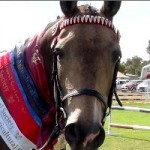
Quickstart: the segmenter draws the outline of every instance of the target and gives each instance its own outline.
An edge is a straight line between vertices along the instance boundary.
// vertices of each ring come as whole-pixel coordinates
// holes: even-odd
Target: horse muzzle
[[[99,126],[95,124],[90,127],[85,124],[83,125],[81,125],[77,123],[71,123],[73,124],[68,124],[65,129],[65,137],[67,141],[71,148],[71,150],[92,150],[96,150],[103,144],[105,137],[105,132],[102,126]]]

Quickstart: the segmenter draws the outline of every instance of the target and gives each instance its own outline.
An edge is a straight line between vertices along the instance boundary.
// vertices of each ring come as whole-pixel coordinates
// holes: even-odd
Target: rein
[[[67,19],[65,19],[61,22],[55,24],[52,28],[52,33],[53,39],[51,44],[51,48],[53,51],[53,65],[52,80],[54,88],[54,97],[57,110],[56,117],[56,131],[54,128],[54,132],[58,135],[63,128],[67,118],[67,115],[63,107],[63,104],[68,98],[77,96],[84,95],[92,96],[96,97],[98,101],[104,105],[105,112],[103,117],[102,120],[102,124],[103,126],[105,122],[105,118],[109,115],[111,110],[112,100],[113,92],[119,105],[122,106],[122,105],[117,95],[116,88],[116,79],[118,70],[118,66],[120,61],[120,58],[116,64],[114,72],[113,79],[110,91],[108,98],[108,102],[106,103],[107,100],[105,99],[101,93],[95,90],[91,89],[83,88],[85,89],[79,89],[65,95],[62,94],[62,91],[58,75],[57,58],[57,52],[55,51],[55,47],[57,43],[58,37],[61,31],[69,26],[77,24],[93,24],[97,25],[104,26],[110,29],[116,34],[118,40],[119,42],[120,36],[118,29],[117,31],[116,29],[112,23],[112,22],[105,18],[104,17],[96,16],[82,15],[84,16],[77,16]],[[51,140],[49,139],[50,140],[46,142],[43,147]],[[107,111],[108,107],[109,109],[107,113]]]

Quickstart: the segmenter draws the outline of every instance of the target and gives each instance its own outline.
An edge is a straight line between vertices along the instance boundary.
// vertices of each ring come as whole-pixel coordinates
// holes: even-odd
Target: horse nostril
[[[76,147],[76,146],[80,147],[80,148],[84,146],[87,147],[95,149],[102,145],[104,141],[105,137],[105,129],[104,131],[103,127],[99,127],[95,125],[94,127],[90,129],[91,128],[84,127],[84,128],[80,126],[77,125],[79,124],[73,123],[68,125],[67,125],[65,129],[65,136],[66,140],[71,147]]]
[[[80,130],[77,125],[73,123],[74,124],[70,124],[66,126],[65,133],[65,137],[68,143],[71,145],[71,143],[78,143],[80,140],[80,143],[82,138],[81,135]]]
[[[105,139],[105,131],[103,127],[101,127],[100,130],[100,134],[95,138],[94,143],[94,147],[100,147],[103,143]]]

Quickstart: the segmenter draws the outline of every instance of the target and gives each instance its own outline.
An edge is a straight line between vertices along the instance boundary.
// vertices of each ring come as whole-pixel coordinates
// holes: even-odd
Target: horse
[[[119,10],[121,5],[121,1],[104,1],[101,9],[97,9],[89,5],[85,5],[77,6],[77,1],[60,1],[60,5],[63,15],[47,25],[41,34],[27,39],[23,43],[19,43],[12,51],[1,56],[0,63],[0,136],[1,134],[0,144],[1,150],[6,150],[10,149],[19,150],[39,149],[44,150],[48,149],[52,150],[57,141],[58,136],[63,132],[67,142],[72,150],[96,150],[104,143],[105,137],[104,125],[106,116],[110,113],[112,102],[112,98],[113,92],[117,98],[116,89],[116,77],[121,56],[121,49],[119,44],[120,36],[119,32],[113,24],[113,18]],[[118,104],[121,104],[117,97]]]

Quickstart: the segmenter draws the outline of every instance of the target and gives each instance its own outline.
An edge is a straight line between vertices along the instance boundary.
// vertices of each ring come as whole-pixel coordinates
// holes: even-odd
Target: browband
[[[115,28],[115,27],[111,21],[104,17],[98,16],[86,15],[82,15],[84,16],[77,16],[66,19],[65,19],[61,22],[55,24],[52,28],[52,35],[55,36],[55,35],[60,33],[61,30],[69,26],[77,24],[94,24],[104,26],[112,30],[117,36],[118,41],[119,41],[121,36],[120,35],[119,30]]]

